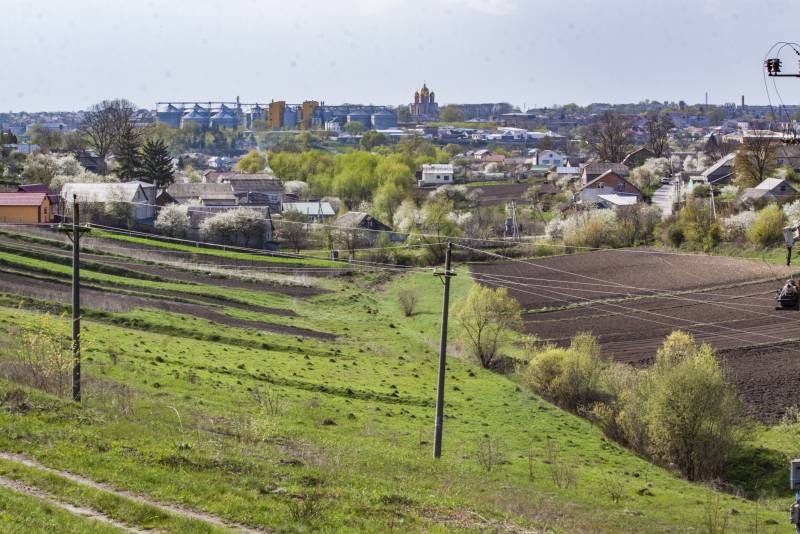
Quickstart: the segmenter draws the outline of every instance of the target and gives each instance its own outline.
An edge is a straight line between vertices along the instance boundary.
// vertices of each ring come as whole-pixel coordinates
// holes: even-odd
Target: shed
[[[53,220],[53,210],[48,195],[42,192],[36,193],[12,192],[10,193],[0,193],[0,222],[14,224],[34,224],[51,223]]]

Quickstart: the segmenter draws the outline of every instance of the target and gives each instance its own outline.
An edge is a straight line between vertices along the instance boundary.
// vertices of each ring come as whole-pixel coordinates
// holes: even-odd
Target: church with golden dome
[[[438,104],[435,100],[435,93],[429,90],[425,82],[421,89],[415,92],[414,102],[409,105],[409,111],[412,120],[417,122],[436,121],[439,119],[439,113]]]

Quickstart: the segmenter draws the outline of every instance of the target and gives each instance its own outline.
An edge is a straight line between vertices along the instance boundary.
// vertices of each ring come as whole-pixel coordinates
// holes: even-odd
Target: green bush
[[[573,338],[569,348],[548,348],[534,356],[529,363],[527,371],[527,380],[530,387],[535,391],[556,404],[570,410],[585,410],[606,397],[603,390],[602,373],[605,363],[602,357],[599,346],[595,338],[589,334],[580,333]]]
[[[755,221],[748,231],[747,234],[748,239],[754,244],[766,247],[777,244],[783,241],[783,229],[785,225],[785,217],[783,212],[777,204],[770,204],[758,212]]]

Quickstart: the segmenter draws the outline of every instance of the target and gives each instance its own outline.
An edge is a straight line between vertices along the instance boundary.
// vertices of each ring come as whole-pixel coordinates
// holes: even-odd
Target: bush
[[[616,246],[617,216],[612,210],[602,210],[598,209],[574,214],[566,219],[563,226],[563,240],[565,245],[598,248],[602,246]]]
[[[586,333],[579,333],[573,338],[569,348],[548,348],[534,356],[529,363],[527,371],[527,380],[530,387],[538,393],[558,405],[570,410],[587,409],[607,396],[603,393],[602,376],[605,364],[598,343],[594,337]]]
[[[785,204],[783,207],[783,211],[786,218],[789,223],[795,224],[800,222],[800,200],[795,200],[794,202]]]
[[[401,306],[406,317],[413,315],[415,309],[418,301],[419,295],[418,291],[414,288],[404,287],[399,290],[398,295],[398,299]]]
[[[240,245],[246,247],[263,236],[265,227],[265,218],[259,211],[247,208],[237,208],[216,214],[204,220],[200,226],[200,233],[204,240],[225,244]]]
[[[718,244],[720,237],[720,230],[709,208],[703,200],[696,199],[686,203],[679,213],[678,220],[685,241],[693,246],[701,248],[705,251],[708,252]]]
[[[777,244],[783,241],[783,229],[785,225],[785,220],[783,211],[775,204],[771,204],[758,212],[755,220],[747,233],[748,239],[754,244],[766,247]]]
[[[756,219],[756,212],[752,210],[746,210],[721,220],[721,227],[722,237],[728,241],[743,241],[747,238],[748,234]]]
[[[737,415],[739,411],[738,399],[733,388],[727,381],[712,348],[705,344],[698,347],[691,336],[682,332],[673,332],[656,355],[656,364],[648,372],[648,394],[640,406],[647,429],[648,446],[652,455],[663,462],[674,465],[690,480],[707,480],[719,476],[736,445]]]
[[[186,237],[189,231],[190,221],[188,213],[188,207],[172,204],[161,208],[155,222],[155,227],[161,234],[173,237],[180,238]]]

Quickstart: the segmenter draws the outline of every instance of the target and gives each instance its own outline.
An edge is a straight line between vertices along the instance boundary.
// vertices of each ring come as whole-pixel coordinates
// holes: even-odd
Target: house
[[[44,193],[48,195],[48,198],[52,207],[58,206],[58,195],[51,192],[49,188],[46,184],[23,184],[18,186],[17,192],[24,193]]]
[[[329,202],[316,201],[314,202],[284,202],[282,208],[283,213],[290,212],[295,212],[305,214],[308,222],[324,222],[331,219],[336,215],[334,210]]]
[[[775,178],[767,178],[753,188],[747,188],[738,196],[737,203],[741,204],[754,203],[763,200],[767,200],[778,201],[787,198],[797,196],[799,192],[794,186],[785,179]]]
[[[0,193],[0,222],[10,224],[40,224],[53,222],[54,218],[53,208],[50,201],[48,194],[43,192],[34,193],[18,192],[11,192],[9,193]]]
[[[219,177],[220,183],[230,184],[240,205],[255,206],[269,206],[274,213],[280,212],[283,199],[283,184],[281,180],[270,174],[255,174],[228,173]]]
[[[453,183],[454,172],[452,164],[423,164],[421,174],[418,180],[418,186],[420,187],[444,185]]]
[[[580,177],[582,172],[580,168],[576,167],[566,166],[558,166],[555,171],[558,179],[563,179],[572,180]]]
[[[730,183],[733,178],[734,164],[736,155],[735,153],[731,153],[724,156],[711,166],[702,171],[701,175],[708,184],[725,184]]]
[[[171,184],[167,189],[167,193],[179,204],[197,203],[206,206],[215,206],[228,207],[237,205],[237,199],[234,193],[232,184],[227,183],[183,183],[179,184]]]
[[[402,240],[402,237],[392,233],[392,228],[381,222],[365,212],[359,212],[353,211],[344,214],[335,221],[333,225],[343,230],[363,230],[362,234],[365,241],[372,245],[376,242],[382,233],[389,232],[389,239],[394,241],[397,240]]]
[[[105,175],[107,171],[107,165],[104,159],[98,156],[94,156],[89,152],[85,150],[80,150],[75,152],[75,157],[78,162],[82,166],[88,171],[97,174]]]
[[[585,203],[589,202],[597,204],[599,195],[610,194],[616,193],[621,194],[633,195],[639,200],[641,193],[639,189],[623,177],[616,173],[612,170],[608,170],[582,187],[579,193],[580,200]]]
[[[630,168],[634,168],[643,165],[647,159],[656,157],[655,153],[646,147],[642,147],[627,154],[621,163]]]
[[[74,194],[80,203],[101,203],[120,202],[130,204],[132,216],[137,221],[153,220],[155,216],[155,198],[154,191],[149,197],[142,185],[152,186],[153,185],[140,182],[129,182],[127,183],[67,183],[63,185],[60,194],[60,209],[62,214],[66,212],[66,206],[71,204]]]
[[[531,153],[531,165],[540,165],[552,167],[559,167],[565,165],[568,159],[566,155],[558,151],[547,149],[534,149]]]
[[[603,194],[597,195],[597,206],[601,208],[612,209],[616,209],[620,207],[637,205],[638,201],[638,195],[619,193],[612,193],[610,194]]]
[[[612,171],[616,175],[624,178],[629,175],[629,168],[625,165],[619,163],[603,162],[589,162],[582,167],[581,174],[581,184],[584,186],[591,182],[608,171]]]

